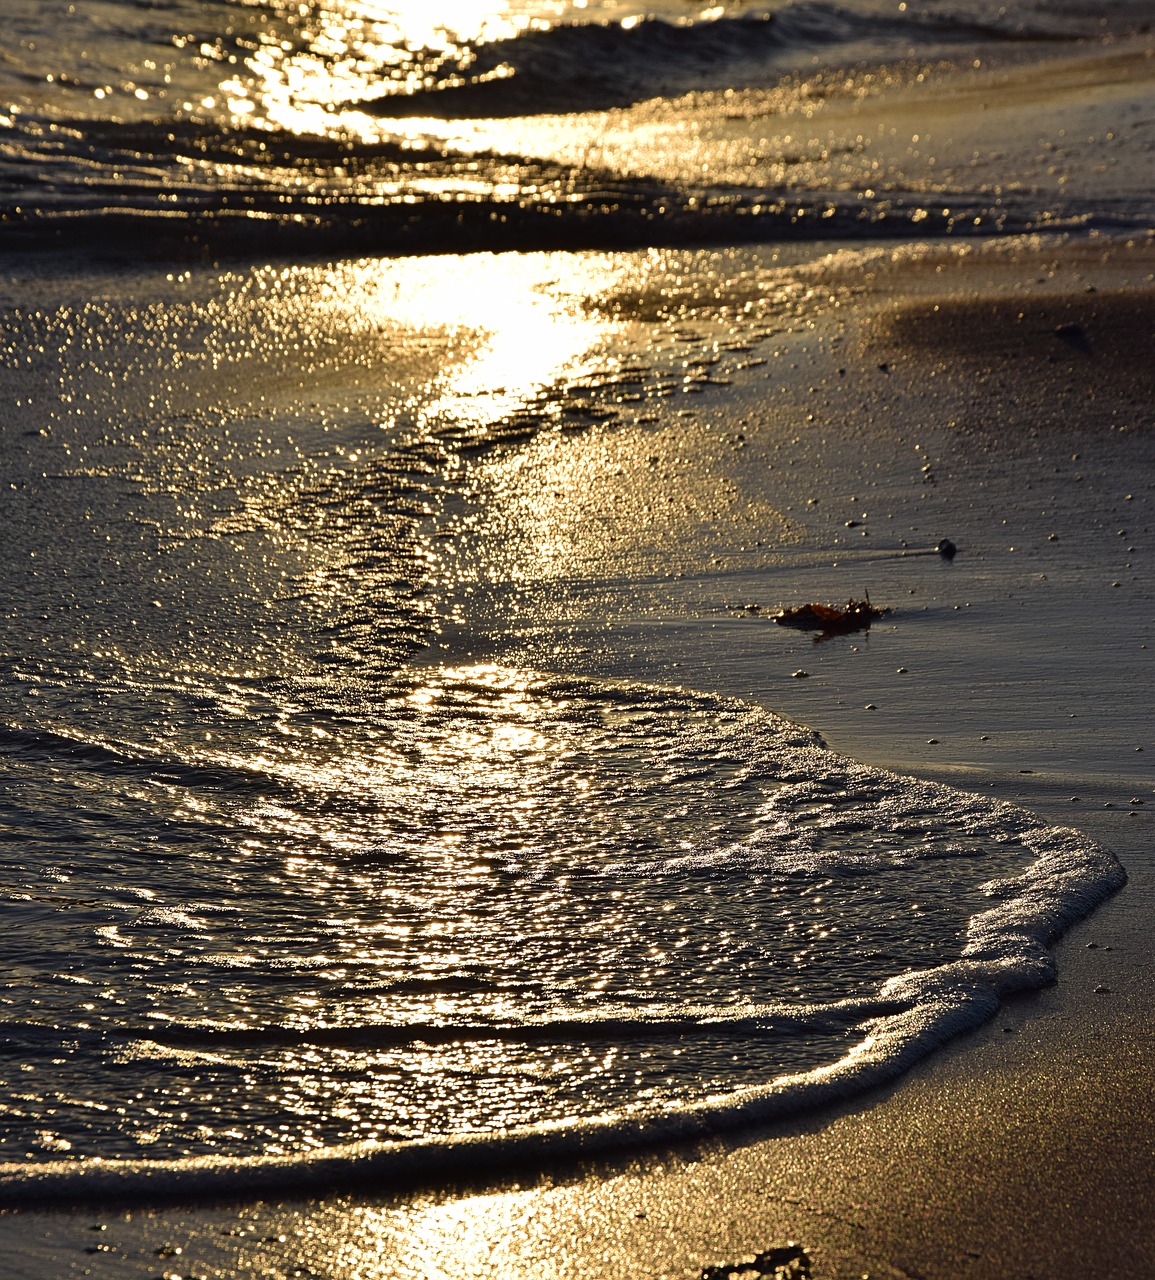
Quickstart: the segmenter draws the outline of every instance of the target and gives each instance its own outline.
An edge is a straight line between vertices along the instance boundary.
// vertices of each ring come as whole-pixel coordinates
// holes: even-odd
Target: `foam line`
[[[1020,833],[1037,858],[1020,877],[991,886],[1005,900],[973,919],[962,958],[940,967],[901,975],[884,985],[882,997],[909,1001],[909,1006],[867,1022],[864,1037],[834,1064],[757,1087],[677,1107],[489,1133],[405,1142],[344,1145],[293,1156],[172,1160],[56,1161],[36,1166],[9,1163],[0,1167],[0,1204],[5,1207],[73,1203],[111,1199],[139,1201],[210,1196],[246,1197],[275,1192],[301,1192],[396,1183],[446,1183],[516,1168],[531,1170],[628,1149],[680,1142],[772,1122],[798,1113],[835,1104],[895,1080],[946,1041],[991,1019],[1006,996],[1047,985],[1056,971],[1048,945],[1124,883],[1126,874],[1109,852],[1074,829],[1033,825]],[[995,805],[1009,814],[1020,814],[1011,805]]]

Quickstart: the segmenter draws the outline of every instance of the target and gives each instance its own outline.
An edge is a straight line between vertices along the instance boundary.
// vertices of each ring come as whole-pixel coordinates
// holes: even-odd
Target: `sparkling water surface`
[[[926,131],[937,107],[933,87],[914,106],[911,130],[870,118],[876,95],[959,75],[1126,48],[1142,56],[1150,7],[1141,0],[1044,0],[1014,8],[978,0],[948,7],[864,1],[702,5],[666,0],[644,6],[533,0],[503,4],[179,0],[163,5],[9,0],[0,77],[0,248],[38,245],[179,255],[194,244],[211,253],[395,253],[823,238],[887,234],[981,234],[1084,222],[1091,196],[1097,223],[1150,226],[1150,166],[1113,170],[1109,184],[1084,180],[1125,135],[1102,136],[1077,116],[1039,115],[1040,140],[1020,115],[975,121],[975,128]],[[997,105],[1003,92],[997,80],[975,85]],[[1122,84],[1131,73],[1125,64],[1110,74]]]
[[[23,852],[4,879],[13,919],[3,938],[6,1158],[47,1153],[179,1156],[259,1147],[268,1154],[347,1140],[495,1129],[711,1096],[831,1062],[852,1044],[887,977],[957,957],[969,917],[988,903],[987,880],[1024,868],[1030,853],[968,811],[928,808],[898,780],[847,767],[796,729],[753,707],[674,691],[547,680],[496,668],[427,671],[340,713],[258,693],[230,712],[164,697],[170,730],[164,753],[58,735],[6,732],[6,838]]]
[[[740,262],[725,250],[378,259],[355,252],[701,241],[711,218],[755,219],[759,235],[867,237],[1150,219],[1149,170],[1085,202],[1087,134],[1058,156],[1027,141],[1022,191],[938,163],[940,144],[894,141],[904,177],[876,192],[877,142],[854,113],[883,86],[915,87],[930,69],[1043,58],[1089,33],[1134,42],[1140,15],[1132,6],[1038,5],[1022,18],[979,5],[934,17],[884,5],[658,6],[283,4],[60,5],[14,0],[0,82],[0,475],[6,548],[0,563],[0,870],[5,910],[0,1027],[0,1160],[29,1168],[60,1160],[292,1155],[354,1140],[497,1134],[528,1125],[665,1112],[832,1067],[923,998],[901,975],[951,964],[973,943],[972,925],[1037,858],[1030,821],[994,804],[852,764],[761,707],[684,689],[572,677],[474,658],[469,635],[484,587],[584,580],[597,592],[607,532],[573,515],[602,465],[589,441],[622,425],[642,433],[680,398],[727,384],[806,296],[805,250]],[[701,552],[682,523],[661,524],[649,492],[629,518],[644,533],[647,591]],[[568,451],[549,493],[517,490],[517,451],[530,440]],[[765,507],[746,567],[771,566],[795,536],[785,513]],[[678,491],[675,458],[663,501],[724,524],[721,496]],[[481,509],[502,497],[478,472],[495,459],[504,470],[509,512]],[[452,632],[459,651],[434,666],[427,645]]]
[[[1023,868],[1033,857],[995,812],[935,789],[858,769],[760,708],[695,693],[481,665],[409,666],[447,615],[468,620],[470,577],[456,578],[451,549],[470,536],[471,471],[535,434],[572,442],[616,412],[633,418],[685,374],[687,339],[710,344],[713,377],[739,359],[792,289],[767,283],[753,312],[738,294],[748,341],[717,345],[736,323],[727,305],[669,317],[682,338],[635,360],[616,314],[574,301],[593,289],[621,297],[655,262],[537,257],[321,268],[100,276],[81,316],[69,277],[47,278],[35,308],[13,274],[5,310],[13,385],[25,428],[3,437],[10,531],[0,623],[5,900],[2,1089],[6,1159],[289,1153],[358,1138],[415,1138],[674,1106],[835,1062],[893,1002],[878,995],[888,978],[956,958],[991,880]],[[693,267],[702,282],[728,265],[706,254]]]

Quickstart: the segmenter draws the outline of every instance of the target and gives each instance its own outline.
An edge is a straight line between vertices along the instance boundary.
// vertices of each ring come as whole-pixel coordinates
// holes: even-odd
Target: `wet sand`
[[[424,659],[432,663],[495,662],[684,684],[750,698],[819,729],[831,747],[861,760],[1012,799],[1056,822],[1077,825],[1116,851],[1130,884],[1059,946],[1060,983],[1005,1007],[994,1022],[943,1050],[894,1087],[772,1131],[457,1192],[344,1196],[305,1202],[0,1214],[4,1275],[413,1277],[687,1277],[797,1241],[818,1277],[1141,1277],[1155,1270],[1149,1175],[1155,1144],[1150,1088],[1155,987],[1146,958],[1153,909],[1150,659],[1153,601],[1148,570],[1155,486],[1150,349],[1155,247],[1093,239],[839,251],[806,267],[784,267],[755,249],[737,290],[768,292],[791,280],[778,318],[728,384],[670,397],[653,423],[592,428],[578,443],[544,437],[478,461],[475,492],[503,491],[502,529],[480,530],[464,555],[479,589]],[[864,592],[895,611],[868,633],[820,643],[772,623],[776,608],[815,599],[833,604]],[[553,558],[529,554],[551,495],[591,464],[597,470],[571,520],[553,523]],[[653,323],[641,300],[604,299],[627,327]],[[687,307],[688,320],[708,328],[719,299]],[[959,553],[948,561],[933,549],[949,536]]]

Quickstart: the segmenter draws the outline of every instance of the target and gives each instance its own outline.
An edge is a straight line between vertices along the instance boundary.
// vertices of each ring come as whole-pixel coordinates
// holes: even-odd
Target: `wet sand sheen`
[[[693,684],[722,688],[741,679],[759,698],[819,726],[834,746],[1029,803],[1052,819],[1078,822],[1121,853],[1134,884],[1064,948],[1059,989],[1005,1010],[988,1030],[890,1092],[832,1119],[805,1121],[780,1137],[737,1149],[655,1159],[629,1174],[600,1170],[591,1179],[467,1198],[376,1206],[347,1201],[223,1212],[106,1216],[114,1255],[102,1260],[111,1275],[177,1238],[186,1258],[227,1273],[261,1267],[268,1275],[303,1263],[343,1275],[386,1264],[398,1274],[418,1274],[423,1251],[451,1258],[454,1274],[484,1276],[563,1258],[564,1275],[677,1275],[801,1238],[815,1261],[815,1275],[1005,1275],[1008,1266],[1052,1274],[1060,1266],[1096,1264],[1105,1275],[1133,1277],[1150,1259],[1150,1224],[1139,1220],[1149,1126],[1141,1046],[1119,1029],[1123,1010],[1148,1019],[1152,993],[1137,950],[1151,896],[1147,806],[1128,806],[1140,793],[1148,724],[1130,691],[1142,687],[1147,603],[1138,578],[1125,579],[1125,540],[1103,527],[1119,509],[1137,546],[1150,523],[1150,488],[1136,482],[1149,464],[1149,426],[1134,402],[1131,357],[1096,349],[1093,397],[1081,395],[1074,414],[1054,394],[1088,388],[1079,351],[1069,355],[1055,334],[1037,344],[1038,389],[1016,378],[1013,406],[997,373],[998,352],[978,342],[972,356],[981,368],[957,360],[957,347],[899,341],[872,294],[842,312],[851,322],[837,344],[804,315],[780,338],[798,401],[817,405],[846,448],[803,450],[777,437],[793,410],[777,379],[772,400],[756,368],[732,388],[704,392],[699,420],[731,420],[740,411],[749,446],[737,451],[736,479],[753,476],[774,508],[805,507],[793,563],[765,564],[748,574],[698,561],[698,576],[664,583],[662,612],[637,612],[629,576],[568,585],[558,598],[552,632],[471,618],[486,652],[523,659],[549,643],[555,663],[604,664],[646,675],[694,670]],[[1079,319],[1092,338],[1097,323],[1142,306],[1143,291],[1109,292],[1150,269],[1144,249],[1118,247],[1090,265],[1078,249],[994,254],[962,267],[959,333],[972,331],[971,316],[1008,305],[975,300],[976,294],[1033,297],[1039,277],[1069,272],[1096,285],[1096,316]],[[760,597],[769,605],[815,583],[837,600],[848,573],[869,575],[880,602],[914,581],[920,596],[915,612],[873,629],[867,643],[812,644],[735,614],[726,603]],[[76,1256],[88,1219],[4,1218],[3,1228],[36,1268],[46,1257]],[[898,274],[887,268],[878,287],[892,297],[897,282],[917,315],[923,289],[951,314],[937,255]],[[896,528],[882,553],[860,551],[861,529],[837,518],[852,496],[874,539],[888,514]],[[599,658],[580,642],[599,633],[584,617],[585,590],[614,604]],[[991,538],[992,512],[1018,513],[1015,543],[1031,554],[1025,571],[1004,537]],[[952,566],[911,554],[945,531],[961,546]],[[1103,1237],[1087,1224],[1124,1221],[1132,1228],[1103,1265]],[[810,386],[854,386],[862,417]],[[1021,500],[1050,468],[1061,477],[1029,513]],[[1092,1108],[1071,1102],[1093,1072],[1100,1100]],[[863,457],[872,467],[847,474],[831,459]],[[695,426],[676,428],[680,458],[695,438]],[[1063,588],[1053,597],[1033,585],[1044,573]],[[888,455],[892,435],[920,448]],[[962,424],[949,407],[956,396],[970,408]],[[804,661],[814,672],[808,682],[788,674]],[[776,459],[771,471],[750,462],[752,452]],[[1103,636],[1102,617],[1109,601],[1114,626]],[[1030,618],[1018,623],[1019,598],[1029,600]],[[1103,1063],[1103,1038],[1119,1048]]]
[[[516,15],[547,14],[554,28],[437,29],[441,10],[415,5],[394,23],[360,0],[325,0],[289,9],[197,3],[203,38],[188,39],[181,6],[140,16],[118,1],[50,16],[38,0],[12,0],[13,57],[0,70],[0,247],[77,245],[78,265],[50,251],[4,258],[7,554],[0,562],[6,833],[40,852],[35,876],[5,886],[45,928],[17,941],[8,993],[34,1010],[5,1042],[34,1149],[68,1158],[65,1111],[87,1113],[91,1026],[80,1025],[74,1075],[52,1100],[41,1014],[121,1024],[221,1002],[256,1024],[271,1007],[288,1010],[281,1039],[231,1099],[258,1092],[285,1039],[316,1058],[343,1048],[339,999],[362,1011],[376,979],[382,901],[410,890],[413,919],[437,932],[441,990],[402,980],[380,999],[442,1017],[477,1006],[452,930],[456,876],[506,876],[518,814],[474,824],[500,855],[469,862],[440,844],[428,862],[437,913],[400,860],[386,875],[369,846],[385,807],[404,847],[458,833],[384,776],[410,769],[372,739],[384,705],[465,670],[459,693],[499,673],[550,672],[584,690],[685,686],[814,724],[838,753],[907,775],[971,789],[986,814],[1007,799],[1098,839],[1128,864],[1131,884],[1062,949],[1059,986],[1000,1008],[996,1021],[887,1091],[797,1120],[692,1147],[582,1166],[531,1143],[503,1174],[482,1156],[474,1182],[441,1150],[441,1191],[388,1197],[382,1184],[308,1203],[262,1201],[243,1161],[225,1172],[235,1204],[0,1217],[0,1267],[35,1280],[82,1268],[99,1276],[396,1275],[723,1276],[745,1259],[819,1276],[1147,1276],[1152,1269],[1149,1201],[1150,847],[1150,687],[1151,365],[1152,52],[1144,0],[1038,0],[1028,15],[973,0],[945,15],[863,1],[790,5],[768,21],[722,5],[688,23],[679,0],[657,0],[658,23],[597,0],[579,10],[516,0]],[[359,1043],[320,1133],[264,1125],[243,1106],[227,1136],[179,1099],[197,1069],[128,1056],[116,1065],[145,1150],[167,1133],[150,1088],[207,1143],[268,1152],[373,1129],[356,1096],[375,1083]],[[866,595],[890,611],[865,633],[819,641],[773,625],[778,607]],[[136,969],[138,984],[83,986],[79,948],[42,946],[63,918]],[[413,103],[468,117],[473,101],[504,120],[391,120],[347,109],[382,90],[421,84]],[[896,245],[890,236],[1133,228],[1136,238]],[[537,246],[570,254],[323,263],[315,255]],[[580,245],[703,244],[784,236],[794,247],[582,255]],[[566,1111],[547,1076],[482,1079],[505,1117],[531,1093]],[[639,987],[663,962],[628,912],[615,914]],[[510,778],[534,724],[497,718]],[[894,890],[893,915],[922,947],[920,898]],[[246,861],[264,877],[263,920],[235,891]],[[471,1120],[434,1068],[449,1126]],[[207,267],[215,253],[260,254],[261,267]],[[180,962],[189,981],[171,1008],[163,977]],[[198,866],[191,892],[175,892],[181,857]],[[1016,954],[1049,963],[1012,921]],[[243,907],[229,923],[213,913],[227,889]],[[500,71],[493,83],[468,84],[470,66]],[[737,1045],[726,1078],[752,1066]],[[141,269],[142,252],[181,260]]]
[[[40,1082],[55,1121],[31,1136],[59,1159],[52,1186],[65,1195],[69,1162],[91,1154],[147,1159],[157,1189],[168,1158],[218,1156],[284,1186],[288,1157],[370,1136],[404,1142],[536,1122],[552,1124],[624,1109],[620,1142],[687,1132],[666,1109],[706,1107],[719,1125],[776,1113],[820,1083],[856,1088],[901,1065],[1003,993],[1046,976],[1040,946],[1116,880],[1107,860],[1066,832],[1043,833],[1017,815],[801,753],[768,715],[597,679],[608,663],[637,670],[656,656],[607,645],[556,645],[575,601],[606,638],[623,617],[661,642],[667,617],[638,605],[663,593],[692,632],[693,682],[724,652],[699,626],[753,622],[745,640],[798,645],[754,605],[722,606],[708,597],[741,572],[743,601],[806,563],[815,510],[838,509],[827,492],[787,519],[799,473],[766,460],[767,449],[814,455],[888,445],[885,427],[831,443],[821,422],[798,437],[790,370],[817,377],[855,331],[837,317],[854,264],[891,261],[876,251],[846,250],[827,261],[797,261],[770,250],[585,261],[573,280],[605,279],[609,299],[574,316],[565,295],[534,301],[557,258],[524,260],[525,297],[506,296],[507,333],[465,345],[466,363],[374,451],[355,420],[332,452],[298,453],[286,478],[263,430],[232,447],[272,469],[210,525],[269,575],[268,543],[318,555],[295,598],[306,622],[263,651],[242,679],[210,655],[238,642],[213,630],[205,597],[199,692],[177,695],[133,616],[118,649],[124,690],[97,683],[86,726],[74,722],[73,698],[93,677],[57,657],[9,737],[29,839],[42,842],[59,793],[90,792],[88,829],[116,859],[118,890],[107,896],[105,859],[61,867],[58,850],[27,871],[62,887],[31,894],[80,927],[75,943],[47,937],[48,955],[11,997],[29,1001],[26,1050],[62,1066]],[[801,1041],[742,1059],[707,1023],[818,998],[907,1000],[909,1008],[864,1008],[860,1043],[812,1054]],[[603,338],[606,372],[588,374],[586,414],[572,424],[579,385],[534,387],[552,352],[570,359],[609,309],[620,324],[629,279],[638,275],[665,300],[666,315]],[[332,279],[384,316],[408,313],[366,263],[294,273],[274,305],[332,322]],[[600,1064],[571,1040],[592,999],[622,1002],[615,1019],[639,1024]],[[178,784],[154,822],[186,857],[157,871],[140,850],[139,797]],[[132,1103],[86,1122],[85,1063],[135,1081]],[[425,678],[391,669],[416,631],[435,638],[456,611],[464,613],[429,649]],[[680,1024],[694,1052],[640,1051],[649,1019]],[[524,335],[524,313],[556,328],[529,369],[510,348]],[[88,410],[58,422],[64,452],[90,450]],[[511,275],[508,263],[482,259],[454,265],[453,281]],[[508,666],[508,649],[525,669],[569,668],[584,681],[557,687]],[[147,501],[168,483],[143,450],[133,477]],[[919,582],[921,559],[882,548],[886,574]],[[515,1060],[519,1025],[535,1046],[555,1027],[559,1052]],[[181,1186],[228,1183],[230,1165],[180,1172]],[[968,901],[971,920],[935,921],[938,899]],[[652,422],[646,398],[703,405]],[[133,968],[133,988],[105,975],[109,947]],[[414,1175],[416,1155],[365,1153],[380,1177],[392,1160]],[[398,278],[438,279],[438,265],[390,264]],[[922,942],[911,952],[888,924],[897,909]],[[781,893],[808,903],[802,924],[771,905]],[[730,410],[750,418],[751,438],[718,430]],[[212,505],[230,502],[229,456],[201,464],[229,480]],[[1015,840],[1042,858],[1020,883]],[[586,1148],[617,1142],[613,1121],[600,1121]],[[342,1161],[356,1178],[355,1151],[324,1156],[325,1179]],[[471,1069],[483,1088],[469,1099],[451,1082]],[[142,705],[171,711],[127,734]],[[267,287],[262,270],[240,280],[241,297]],[[29,1125],[38,1100],[12,1075]],[[620,534],[601,546],[598,529],[611,509]],[[901,608],[875,634],[904,636]],[[734,688],[764,679],[739,661]],[[472,661],[475,644],[496,645],[487,666]],[[72,623],[94,603],[78,585]],[[102,979],[77,1012],[74,988]],[[869,959],[885,966],[843,990]],[[781,927],[789,956],[761,931]],[[858,797],[872,821],[839,808]],[[920,983],[903,972],[944,964]],[[833,424],[842,414],[808,387]],[[253,339],[213,331],[224,347]],[[463,315],[477,302],[449,289]],[[685,742],[665,732],[684,716]],[[405,1086],[416,1070],[432,1091]],[[515,775],[528,795],[511,805]],[[49,781],[29,771],[47,758]],[[607,448],[631,466],[607,466]]]

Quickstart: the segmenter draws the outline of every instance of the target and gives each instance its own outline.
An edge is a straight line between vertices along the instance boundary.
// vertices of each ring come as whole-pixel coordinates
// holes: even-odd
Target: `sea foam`
[[[206,870],[194,857],[181,912],[154,900],[109,910],[130,928],[85,943],[82,930],[57,938],[114,998],[78,1017],[73,986],[29,985],[29,1006],[5,1010],[8,1059],[36,1064],[29,1128],[51,1110],[57,1127],[0,1168],[0,1202],[260,1192],[473,1176],[755,1126],[844,1099],[894,1079],[941,1043],[991,1017],[1006,995],[1046,985],[1056,973],[1048,945],[1124,881],[1113,855],[1076,831],[1047,825],[1013,805],[859,765],[824,748],[809,732],[748,704],[675,690],[558,679],[491,668],[423,674],[384,708],[377,729],[346,745],[345,769],[370,749],[405,768],[343,777],[379,830],[374,842],[322,867],[326,893],[307,892],[288,915],[261,890],[265,872],[292,851],[250,860],[216,920],[189,899]],[[380,940],[396,917],[362,903],[395,900],[409,891],[436,927],[422,937]],[[261,773],[339,783],[337,760],[261,757]],[[379,1123],[384,1140],[318,1142],[351,1107]],[[55,927],[66,932],[78,891],[90,901],[94,886],[59,885]],[[328,808],[320,793],[299,797],[291,820],[300,827]],[[135,1092],[152,1121],[108,1115],[111,1102]],[[97,767],[102,787],[113,762],[67,751],[69,769]],[[270,840],[269,814],[252,805],[248,841]],[[18,1114],[31,1077],[14,1074],[4,1092]],[[438,816],[435,833],[401,820],[419,806]],[[171,860],[151,876],[153,894],[183,873]],[[208,966],[213,978],[192,1003],[182,994]],[[248,919],[236,930],[227,909],[244,901]],[[307,935],[307,946],[290,954],[289,931]],[[28,924],[42,930],[45,916],[30,902]],[[458,935],[448,952],[437,941],[443,928]]]

